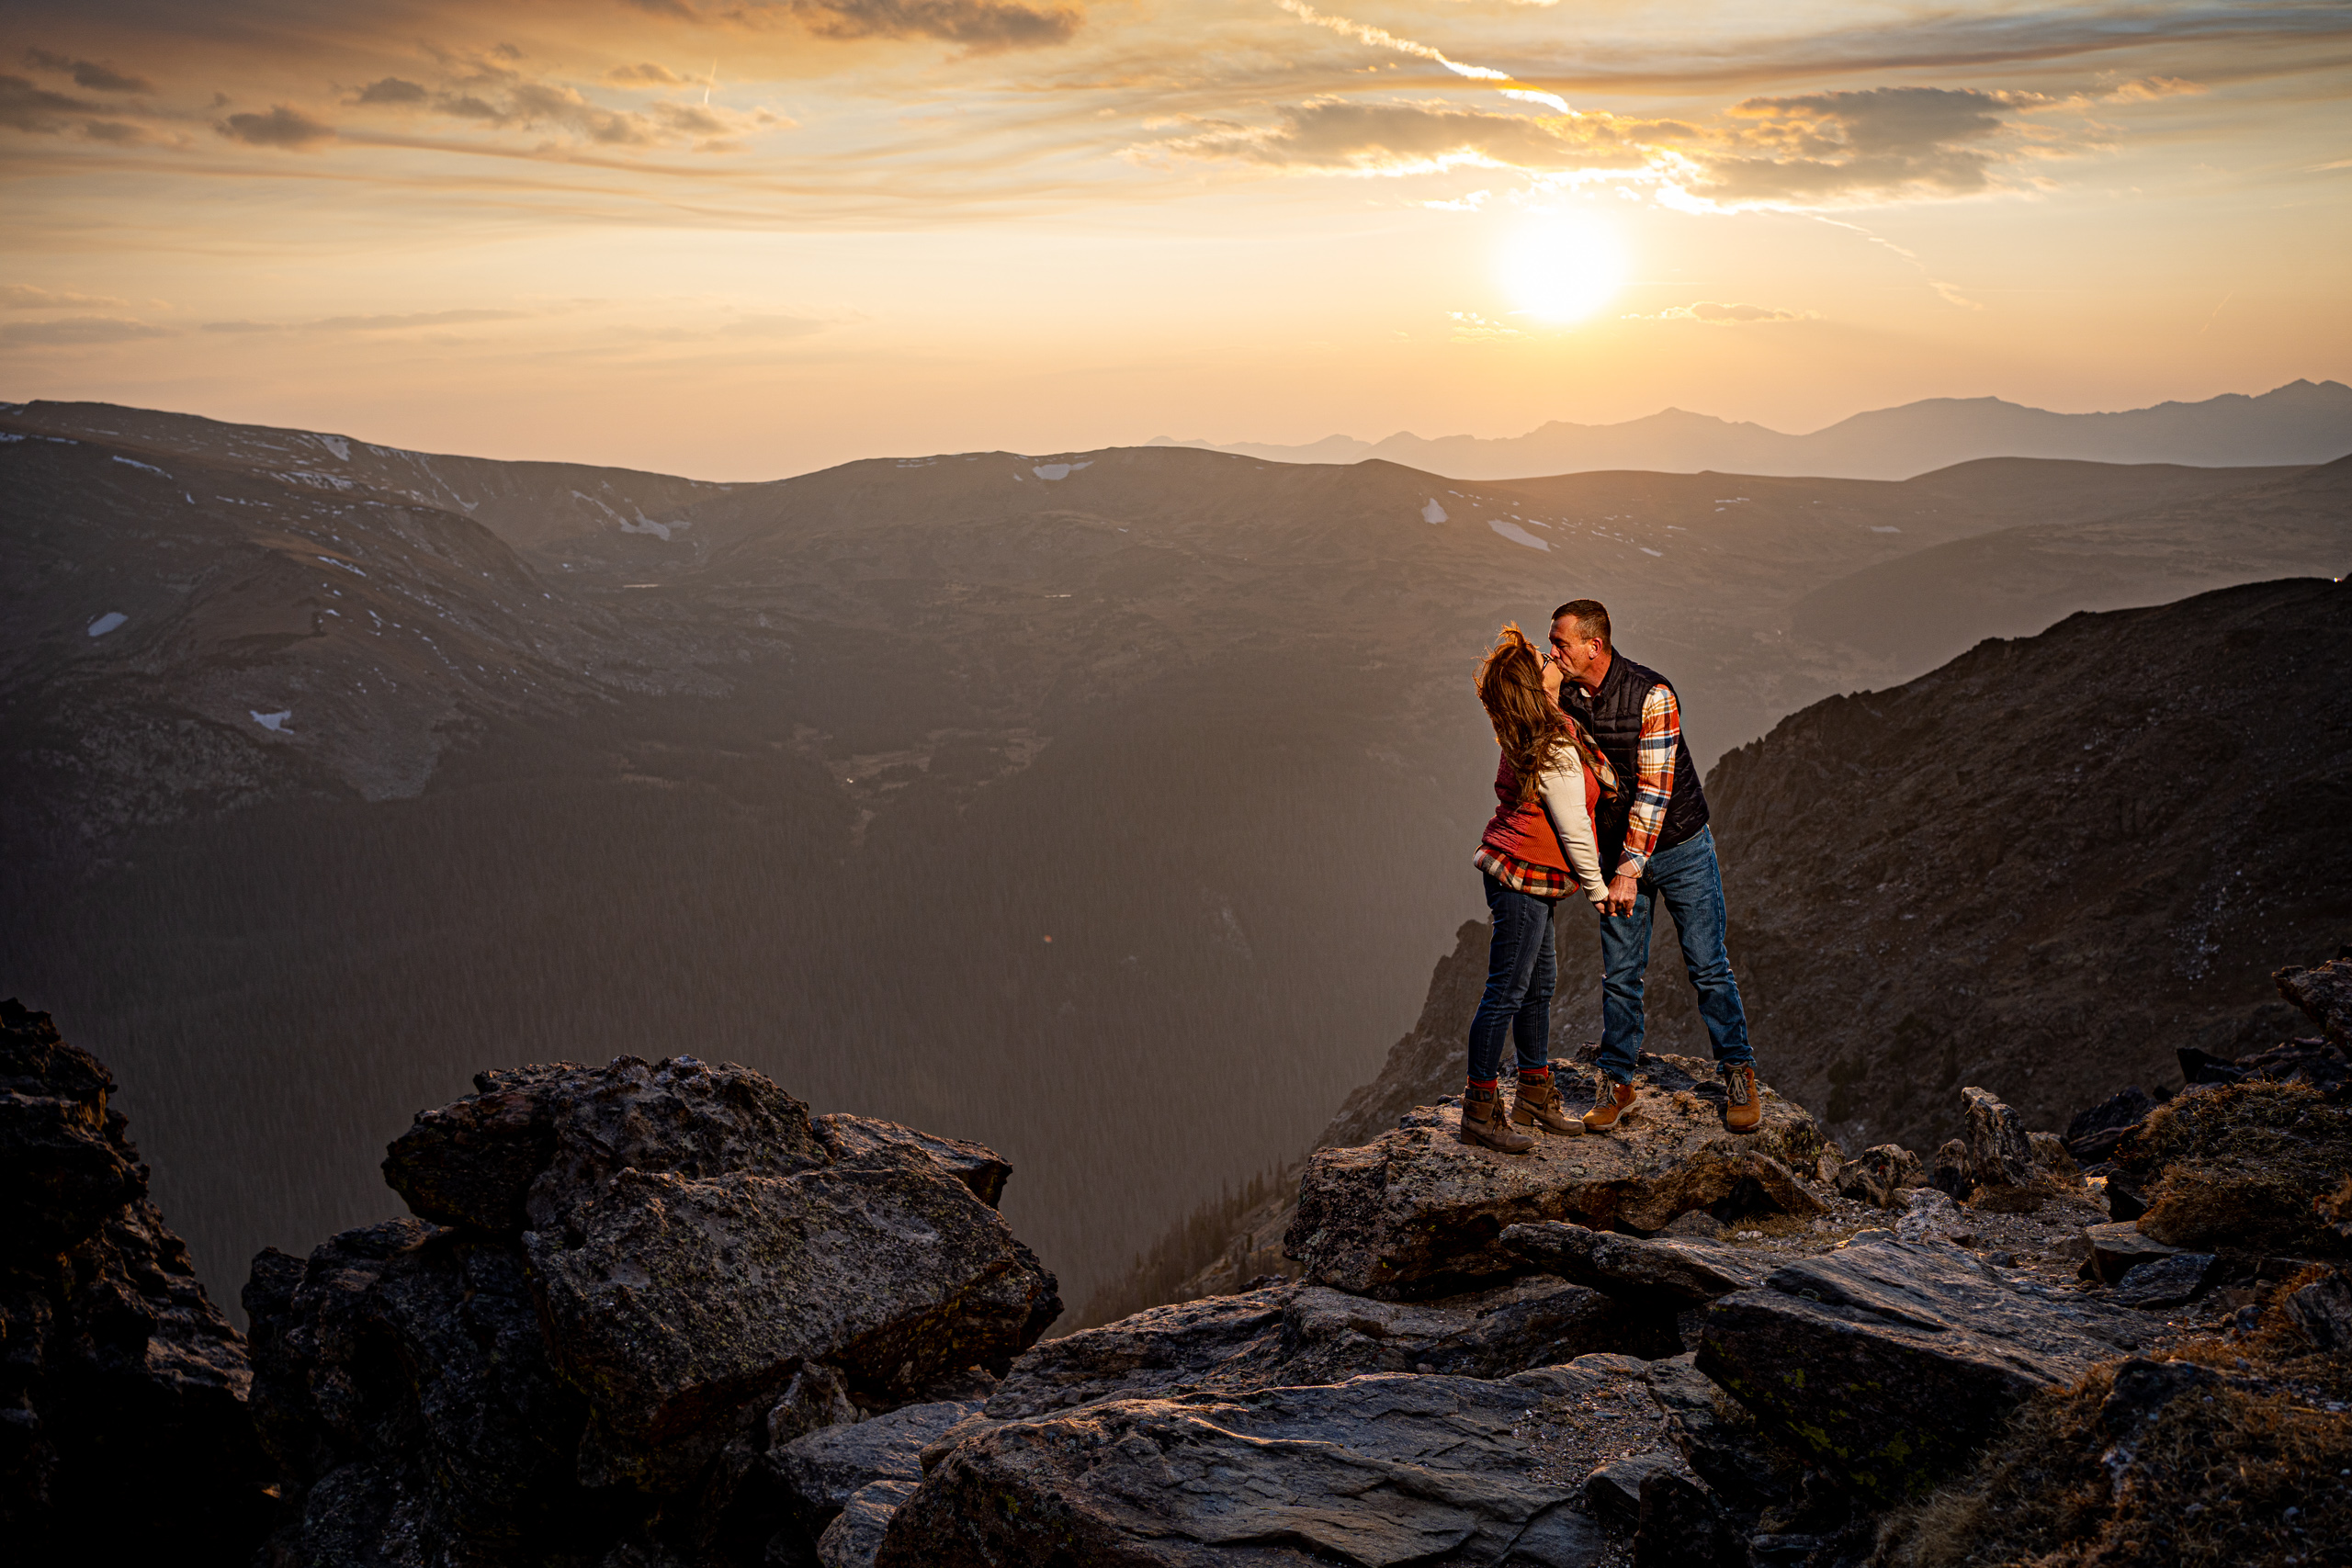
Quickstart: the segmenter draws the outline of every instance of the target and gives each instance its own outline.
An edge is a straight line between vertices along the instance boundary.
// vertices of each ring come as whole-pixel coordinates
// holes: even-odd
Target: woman
[[[1462,1142],[1522,1154],[1534,1143],[1512,1122],[1573,1137],[1587,1129],[1564,1111],[1548,1060],[1549,1010],[1556,976],[1552,919],[1557,901],[1573,888],[1597,905],[1607,898],[1593,818],[1597,800],[1618,792],[1614,773],[1581,728],[1556,702],[1564,671],[1510,624],[1481,665],[1476,685],[1502,751],[1495,785],[1499,805],[1473,859],[1481,871],[1494,925],[1488,978],[1469,1033],[1468,1073],[1459,1134]],[[1499,1066],[1506,1036],[1516,1042],[1518,1086],[1508,1119],[1498,1100]]]

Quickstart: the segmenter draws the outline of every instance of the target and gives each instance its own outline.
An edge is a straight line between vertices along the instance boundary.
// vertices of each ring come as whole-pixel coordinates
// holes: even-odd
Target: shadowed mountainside
[[[1833,691],[1883,679],[1882,661],[1789,637],[1788,605],[1853,571],[1988,529],[2092,518],[2272,480],[2264,471],[1973,468],[1900,484],[1614,473],[1466,486],[1384,463],[1311,468],[1171,449],[879,461],[728,491],[605,471],[643,515],[582,503],[594,470],[461,466],[328,441],[89,405],[32,405],[2,418],[0,706],[12,783],[0,831],[0,931],[12,984],[115,1064],[168,1202],[205,1272],[371,1216],[375,1173],[351,1152],[381,1143],[417,1105],[446,1100],[481,1063],[692,1052],[757,1066],[811,1097],[986,1141],[1023,1164],[1014,1217],[1079,1299],[1218,1182],[1243,1183],[1306,1145],[1416,1002],[1427,957],[1476,905],[1464,858],[1487,809],[1490,745],[1466,681],[1495,626],[1583,592],[1610,601],[1628,646],[1676,672],[1703,756]],[[424,468],[448,483],[446,504],[420,501]]]

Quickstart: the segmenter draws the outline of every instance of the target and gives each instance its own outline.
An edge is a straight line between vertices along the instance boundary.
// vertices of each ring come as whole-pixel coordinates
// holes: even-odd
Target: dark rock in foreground
[[[1763,1287],[1724,1297],[1707,1310],[1697,1366],[1736,1396],[1779,1437],[1846,1487],[1877,1504],[1892,1503],[1959,1469],[1973,1450],[2000,1431],[2015,1404],[2035,1389],[2064,1386],[2099,1361],[2138,1344],[2147,1320],[2043,1289],[2015,1286],[1957,1247],[1887,1239],[1789,1264],[1772,1274]]]
[[[1591,1568],[1602,1551],[1599,1529],[1569,1506],[1584,1477],[1553,1472],[1530,1420],[1548,1398],[1607,1381],[1557,1367],[1498,1382],[1453,1377],[1370,1375],[1334,1385],[1107,1402],[1054,1416],[995,1425],[949,1450],[892,1519],[876,1562],[884,1568],[1035,1568],[1063,1563],[1097,1568],[1289,1568],[1340,1562],[1377,1568],[1407,1564]]]
[[[378,1540],[403,1542],[401,1562],[493,1557],[524,1563],[601,1557],[615,1548],[757,1562],[770,1540],[788,1559],[846,1498],[812,1505],[777,1472],[767,1450],[848,1417],[987,1386],[1058,1312],[1053,1281],[988,1203],[1009,1168],[989,1151],[858,1118],[820,1119],[758,1073],[681,1057],[654,1065],[624,1056],[603,1069],[560,1065],[481,1075],[476,1096],[420,1116],[386,1159],[387,1178],[424,1216],[344,1233],[303,1260],[265,1252],[245,1294],[254,1327],[257,1416],[298,1516],[279,1542],[296,1561],[364,1561]]]
[[[1755,1254],[1716,1242],[1679,1238],[1627,1236],[1558,1222],[1507,1226],[1499,1238],[1506,1248],[1541,1269],[1616,1296],[1670,1311],[1703,1304],[1733,1292],[1760,1284],[1770,1267]]]
[[[1284,1250],[1306,1264],[1310,1280],[1356,1293],[1397,1298],[1448,1293],[1519,1271],[1526,1267],[1498,1238],[1510,1224],[1563,1220],[1601,1228],[1660,1229],[1694,1209],[1818,1214],[1824,1207],[1798,1181],[1817,1172],[1826,1145],[1810,1114],[1759,1085],[1763,1123],[1754,1134],[1729,1134],[1720,1124],[1721,1094],[1709,1064],[1683,1058],[1645,1056],[1634,1111],[1618,1131],[1603,1135],[1539,1138],[1532,1153],[1509,1156],[1457,1141],[1458,1109],[1418,1113],[1365,1146],[1317,1150],[1301,1181],[1297,1212]]]
[[[147,1197],[147,1171],[126,1135],[126,1119],[108,1105],[116,1086],[98,1060],[62,1040],[47,1014],[29,1012],[13,998],[0,1005],[0,1555],[27,1565],[91,1560],[101,1554],[138,1561],[231,1564],[247,1562],[270,1526],[269,1465],[255,1440],[246,1402],[250,1378],[244,1340],[209,1302],[180,1241]]]

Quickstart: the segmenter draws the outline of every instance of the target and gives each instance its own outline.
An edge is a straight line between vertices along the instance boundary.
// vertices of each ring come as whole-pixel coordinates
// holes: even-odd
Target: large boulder
[[[947,1401],[910,1405],[865,1421],[831,1425],[770,1450],[762,1461],[775,1475],[807,1536],[814,1541],[820,1568],[862,1568],[871,1563],[889,1517],[922,1480],[921,1453],[950,1430],[978,1412],[978,1403]]]
[[[1357,1293],[1397,1299],[1460,1292],[1526,1269],[1499,1238],[1507,1225],[1569,1220],[1599,1229],[1660,1230],[1684,1213],[1710,1209],[1722,1217],[1761,1210],[1810,1216],[1826,1211],[1797,1177],[1815,1173],[1826,1145],[1809,1113],[1759,1085],[1763,1123],[1754,1134],[1732,1135],[1720,1123],[1722,1092],[1709,1065],[1692,1058],[1643,1056],[1634,1111],[1611,1134],[1577,1137],[1539,1136],[1532,1152],[1512,1156],[1458,1141],[1459,1108],[1440,1107],[1407,1116],[1407,1124],[1363,1146],[1318,1150],[1301,1180],[1297,1213],[1283,1244],[1314,1281]],[[1589,1087],[1563,1085],[1573,1112]]]
[[[1928,1172],[1917,1154],[1898,1145],[1887,1144],[1866,1148],[1860,1156],[1841,1164],[1835,1180],[1839,1195],[1885,1210],[1902,1207],[1905,1191],[1928,1185]]]
[[[12,1562],[62,1562],[106,1553],[134,1560],[228,1564],[247,1562],[270,1528],[270,1466],[255,1438],[247,1402],[251,1379],[244,1339],[207,1298],[185,1247],[147,1196],[147,1173],[111,1100],[116,1086],[101,1062],[62,1039],[47,1014],[30,1012],[13,998],[0,1004],[0,1537]]]
[[[1436,1373],[1493,1379],[1598,1352],[1669,1353],[1677,1348],[1671,1315],[1629,1311],[1600,1292],[1556,1278],[1534,1276],[1453,1298],[1394,1303],[1294,1281],[1245,1293],[1151,1309],[1110,1325],[1043,1341],[1018,1360],[985,1406],[992,1419],[1029,1418],[1105,1400],[1287,1385],[1329,1384],[1374,1371]]]
[[[1455,1377],[1373,1374],[1335,1385],[1105,1402],[1048,1417],[993,1425],[950,1448],[892,1518],[876,1561],[884,1568],[1031,1568],[1053,1562],[1121,1568],[1298,1568],[1338,1561],[1374,1568],[1395,1565],[1594,1568],[1605,1545],[1598,1527],[1571,1506],[1584,1477],[1554,1464],[1537,1416],[1544,1405],[1609,1380],[1556,1367],[1497,1382]]]
[[[808,1515],[764,1457],[809,1431],[929,1400],[970,1397],[1035,1341],[1059,1309],[1053,1280],[992,1208],[1009,1167],[988,1149],[856,1117],[820,1118],[755,1071],[680,1057],[655,1064],[624,1056],[599,1069],[564,1063],[480,1075],[475,1096],[420,1115],[388,1152],[386,1177],[420,1216],[340,1235],[302,1260],[266,1252],[246,1294],[255,1331],[258,1410],[295,1516],[284,1544],[300,1559],[333,1561],[383,1533],[444,1557],[507,1552],[519,1540],[541,1557],[600,1556],[616,1548],[756,1562],[766,1548],[807,1556]]]
[[[2147,1319],[2005,1278],[1954,1246],[1883,1238],[1790,1264],[1775,1271],[1761,1287],[1724,1297],[1706,1311],[1696,1366],[1747,1405],[1772,1433],[1850,1490],[1875,1503],[1893,1503],[1951,1473],[2003,1427],[2015,1404],[2035,1389],[2068,1385],[2096,1362],[2134,1347],[2149,1329]]]

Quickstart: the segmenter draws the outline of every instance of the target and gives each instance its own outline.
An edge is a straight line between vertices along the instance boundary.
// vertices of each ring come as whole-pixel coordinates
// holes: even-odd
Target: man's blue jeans
[[[1744,1010],[1725,946],[1725,909],[1712,828],[1650,858],[1631,914],[1600,918],[1604,968],[1602,1069],[1612,1081],[1630,1082],[1645,1034],[1644,986],[1651,947],[1654,904],[1662,899],[1675,922],[1691,983],[1718,1064],[1740,1065],[1753,1062]]]
[[[1493,923],[1488,978],[1470,1029],[1468,1078],[1483,1083],[1498,1077],[1505,1039],[1515,1041],[1518,1065],[1522,1070],[1547,1066],[1550,1010],[1556,976],[1553,919],[1554,902],[1510,889],[1489,874],[1483,879]]]

